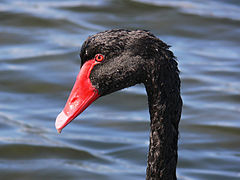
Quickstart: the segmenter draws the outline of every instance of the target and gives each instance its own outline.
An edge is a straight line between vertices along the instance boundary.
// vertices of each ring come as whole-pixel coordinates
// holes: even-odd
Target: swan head
[[[143,83],[146,84],[149,79],[149,75],[150,75],[154,65],[154,61],[157,59],[161,60],[162,56],[166,56],[164,49],[168,49],[167,45],[147,31],[141,30],[135,30],[133,31],[120,29],[116,29],[98,33],[87,38],[87,40],[83,43],[80,54],[81,60],[81,68],[66,104],[62,112],[58,116],[55,123],[56,129],[60,132],[68,124],[82,112],[93,102],[100,97],[114,92],[124,88],[132,86],[139,83]]]

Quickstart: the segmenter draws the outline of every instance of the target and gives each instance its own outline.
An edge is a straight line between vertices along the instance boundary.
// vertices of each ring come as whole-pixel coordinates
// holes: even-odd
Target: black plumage
[[[145,85],[148,97],[149,110],[151,120],[150,141],[148,159],[147,174],[146,179],[151,180],[163,179],[166,180],[176,179],[176,174],[178,139],[178,126],[180,119],[182,106],[182,102],[180,94],[180,83],[179,72],[175,58],[173,54],[169,49],[169,46],[149,32],[142,30],[129,30],[117,29],[98,33],[98,34],[91,36],[84,42],[80,54],[82,65],[88,60],[93,59],[96,54],[101,54],[105,57],[101,63],[94,66],[91,72],[90,77],[91,83],[98,91],[101,96],[106,95],[121,89],[132,86],[139,83],[143,83]]]

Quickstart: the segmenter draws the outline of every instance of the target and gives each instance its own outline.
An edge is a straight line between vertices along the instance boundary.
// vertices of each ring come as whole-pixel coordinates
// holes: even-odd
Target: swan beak
[[[57,116],[55,124],[56,130],[57,128],[58,133],[61,133],[62,129],[67,125],[81,113],[93,102],[99,97],[98,90],[92,86],[90,79],[89,80],[90,73],[93,67],[96,63],[96,61],[94,60],[88,60],[82,67],[78,75],[75,83],[64,108],[61,113]]]

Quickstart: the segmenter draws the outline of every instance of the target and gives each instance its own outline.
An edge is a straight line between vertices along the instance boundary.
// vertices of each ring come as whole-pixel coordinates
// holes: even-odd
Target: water
[[[172,46],[172,50],[178,58],[182,82],[182,95],[184,102],[182,119],[180,124],[179,157],[177,173],[178,178],[182,180],[214,179],[219,180],[234,179],[240,179],[240,123],[239,119],[240,107],[240,50],[240,2],[236,0],[167,1],[159,0],[131,0],[115,1],[106,0],[78,1],[8,0],[0,0],[0,179],[9,180],[18,179],[53,179],[113,180],[128,179],[135,180],[144,179],[147,159],[149,132],[149,118],[146,94],[143,86],[139,85],[101,98],[66,128],[59,136],[54,127],[55,118],[62,109],[79,70],[80,63],[79,52],[81,45],[88,36],[97,32],[112,28],[147,29]]]

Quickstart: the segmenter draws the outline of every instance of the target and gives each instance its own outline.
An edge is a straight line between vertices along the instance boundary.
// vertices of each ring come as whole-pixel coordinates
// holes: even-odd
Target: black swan
[[[80,54],[81,60],[81,68],[72,91],[62,112],[58,115],[55,125],[59,133],[68,124],[83,111],[94,101],[101,96],[106,95],[127,87],[140,83],[144,84],[147,91],[150,116],[150,140],[146,180],[159,180],[157,179],[168,180],[177,179],[176,174],[176,168],[178,155],[177,151],[178,147],[178,125],[180,120],[182,107],[182,102],[180,94],[180,84],[179,71],[173,53],[169,50],[169,46],[149,32],[144,30],[132,30],[116,29],[98,33],[89,37],[82,46]]]

